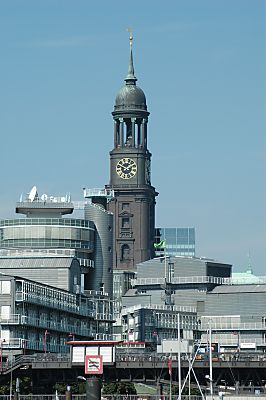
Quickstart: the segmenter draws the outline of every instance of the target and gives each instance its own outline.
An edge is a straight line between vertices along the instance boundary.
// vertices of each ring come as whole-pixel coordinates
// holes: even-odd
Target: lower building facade
[[[266,283],[261,279],[255,283],[245,284],[234,284],[231,275],[231,265],[204,258],[186,257],[161,257],[138,264],[136,278],[133,282],[133,287],[122,297],[121,339],[133,340],[140,340],[151,343],[155,341],[159,342],[165,339],[176,338],[178,329],[183,333],[185,320],[189,335],[185,338],[190,338],[197,342],[207,346],[209,341],[210,329],[212,333],[212,343],[217,344],[216,348],[223,352],[241,350],[253,351],[257,350],[266,351]],[[178,328],[178,317],[181,325]]]
[[[11,349],[14,354],[26,354],[38,351],[46,353],[51,352],[63,353],[69,350],[65,343],[71,339],[99,339],[104,340],[111,338],[111,327],[113,320],[111,301],[108,296],[101,292],[92,291],[86,295],[78,294],[18,277],[0,274],[0,315],[1,337],[0,341],[2,358],[6,357]]]
[[[27,217],[0,220],[0,341],[2,358],[7,356],[26,353],[35,351],[46,352],[65,352],[69,350],[65,343],[74,337],[78,340],[99,339],[112,339],[113,310],[112,293],[112,248],[112,215],[99,206],[87,203],[86,211],[83,219],[63,217],[73,212],[74,206],[69,197],[38,196],[35,186],[26,198],[16,204],[16,211]]]

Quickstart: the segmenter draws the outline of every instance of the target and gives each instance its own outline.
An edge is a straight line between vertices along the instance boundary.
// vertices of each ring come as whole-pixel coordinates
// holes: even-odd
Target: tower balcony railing
[[[114,190],[110,189],[93,188],[87,189],[89,188],[84,188],[83,190],[84,198],[99,197],[105,197],[108,199],[114,198]]]

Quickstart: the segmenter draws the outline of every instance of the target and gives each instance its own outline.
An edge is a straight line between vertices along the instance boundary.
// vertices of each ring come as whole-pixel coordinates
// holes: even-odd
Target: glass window
[[[10,314],[11,306],[1,306],[1,318],[4,319],[8,319],[10,318]]]
[[[122,220],[122,228],[129,228],[129,218],[127,217],[123,217]]]
[[[2,294],[10,294],[11,290],[11,282],[9,281],[2,281]]]
[[[122,203],[122,209],[123,211],[128,210],[129,210],[129,203]]]

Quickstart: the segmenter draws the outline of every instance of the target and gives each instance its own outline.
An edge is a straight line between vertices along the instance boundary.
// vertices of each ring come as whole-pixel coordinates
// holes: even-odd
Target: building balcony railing
[[[105,340],[107,341],[114,340],[114,335],[110,334],[102,333],[96,333],[95,336],[95,340]]]
[[[134,312],[135,311],[139,309],[148,309],[156,311],[173,311],[182,313],[196,313],[196,307],[188,306],[178,306],[174,305],[170,306],[171,305],[150,304],[146,305],[139,304],[133,306],[124,308],[122,309],[122,313],[123,315]]]
[[[21,294],[17,292],[16,295],[16,301],[25,301],[32,304],[36,304],[45,306],[53,308],[70,312],[79,313],[79,308],[77,304],[69,303],[55,299],[48,298],[44,296],[40,296],[32,294],[24,294],[24,296],[23,297],[21,292]]]
[[[99,320],[106,321],[110,321],[114,320],[113,314],[109,313],[96,313],[96,319]]]
[[[21,302],[25,301],[27,303],[40,305],[55,309],[62,310],[68,312],[86,316],[93,318],[95,317],[95,310],[93,309],[94,305],[86,299],[83,303],[79,304],[73,302],[73,296],[68,303],[67,299],[61,300],[57,297],[49,297],[44,295],[40,295],[36,293],[28,293],[20,291],[16,291],[16,301]],[[77,300],[76,295],[70,295],[75,296],[75,300]]]
[[[81,327],[69,324],[63,322],[63,323],[56,322],[52,320],[41,320],[41,319],[22,315],[21,318],[21,324],[24,325],[32,326],[47,329],[53,330],[61,332],[71,332],[71,333],[83,336],[92,336],[92,332],[91,329],[85,327]]]
[[[11,314],[7,317],[4,317],[0,316],[0,325],[16,325],[20,324],[20,314]]]
[[[184,285],[185,284],[207,284],[228,285],[234,285],[243,284],[246,282],[240,279],[230,277],[226,277],[204,276],[189,276],[187,277],[172,277],[170,282],[167,283]],[[165,284],[165,277],[151,277],[149,278],[142,278],[132,279],[132,286],[160,285]],[[252,284],[266,284],[266,277],[262,276],[257,277],[256,281],[252,282]]]
[[[264,331],[266,332],[266,324],[263,322],[229,322],[231,321],[225,322],[216,322],[212,320],[211,323],[211,327],[212,331],[226,330],[231,331],[251,331],[255,330]],[[210,328],[210,324],[206,322],[207,323],[201,323],[201,325],[199,328],[200,331],[205,331]]]
[[[6,342],[2,342],[2,346],[1,347],[3,352],[7,351],[11,351],[15,349],[20,349],[23,353],[27,350],[34,350],[44,352],[44,348],[46,347],[46,350],[49,354],[49,352],[60,353],[64,353],[69,352],[69,346],[65,345],[66,344],[50,343],[48,340],[45,346],[43,341],[31,339],[31,340],[23,338],[12,338],[9,340],[4,341]]]
[[[174,321],[160,321],[156,323],[156,328],[161,329],[165,328],[168,329],[173,329],[177,330],[178,326],[178,323]],[[180,327],[181,329],[192,330],[196,328],[196,322],[195,324],[185,323],[180,323]]]
[[[48,329],[60,332],[70,332],[82,336],[93,336],[92,330],[89,328],[83,326],[79,326],[73,325],[63,322],[63,323],[52,320],[45,320],[38,318],[18,314],[14,314],[9,316],[9,318],[0,318],[0,325],[24,325],[31,326],[39,328]]]
[[[264,340],[264,338],[253,337],[255,336],[250,335],[250,338],[238,338],[238,335],[235,335],[235,337],[228,337],[217,335],[213,335],[212,338],[212,342],[215,343],[219,343],[220,346],[234,346],[241,347],[241,344],[246,344],[251,345],[249,344],[254,344],[257,346],[266,346],[266,340]],[[202,339],[203,342],[207,342],[207,336],[203,336]]]
[[[231,284],[231,278],[225,278],[209,276],[190,276],[186,277],[172,277],[170,282],[167,283],[178,284],[208,284],[206,283],[215,284]],[[160,285],[165,284],[165,278],[163,277],[151,277],[149,278],[140,278],[134,279],[132,280],[132,284],[133,286],[144,285]]]

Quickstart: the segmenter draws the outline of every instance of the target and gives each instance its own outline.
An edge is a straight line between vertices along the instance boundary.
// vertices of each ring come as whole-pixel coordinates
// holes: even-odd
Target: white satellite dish
[[[41,197],[41,200],[45,202],[46,200],[47,202],[48,196],[47,194],[43,194]]]
[[[35,199],[37,194],[37,190],[36,186],[33,186],[28,196],[28,198],[32,203]]]

